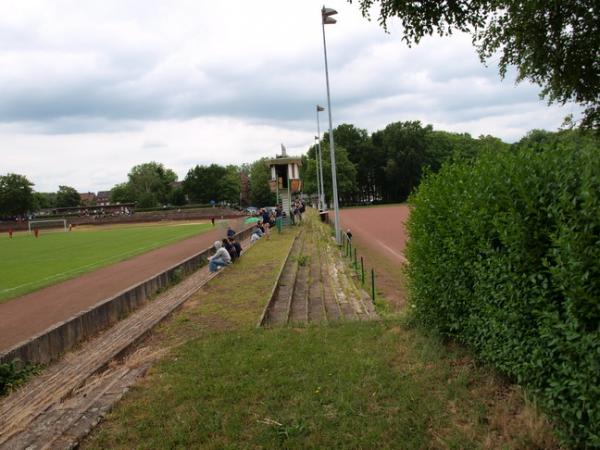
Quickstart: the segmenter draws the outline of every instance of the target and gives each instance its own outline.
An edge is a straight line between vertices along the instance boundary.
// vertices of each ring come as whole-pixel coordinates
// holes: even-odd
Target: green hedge
[[[412,306],[419,321],[467,344],[481,360],[492,364],[532,391],[538,403],[555,422],[563,440],[577,448],[600,448],[600,147],[596,139],[573,133],[537,150],[519,149],[509,152],[483,155],[471,164],[447,165],[437,174],[427,176],[412,199],[412,210],[408,226],[410,237],[407,253]]]

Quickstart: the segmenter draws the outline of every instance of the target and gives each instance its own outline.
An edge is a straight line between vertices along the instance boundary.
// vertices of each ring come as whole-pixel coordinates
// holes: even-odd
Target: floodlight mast
[[[320,184],[320,194],[319,198],[320,204],[320,209],[325,211],[325,200],[323,176],[322,151],[320,142],[321,140],[320,127],[319,112],[325,111],[325,108],[319,105],[316,105],[317,125],[318,130],[318,134],[316,137],[317,141],[318,159],[318,181]]]
[[[325,67],[327,94],[327,104],[329,123],[329,132],[330,150],[332,177],[333,202],[334,212],[334,222],[336,237],[336,242],[339,246],[342,243],[341,236],[338,195],[336,163],[334,141],[332,129],[332,120],[330,94],[330,88],[328,72],[328,66],[326,45],[325,32],[325,24],[335,24],[336,20],[332,16],[338,13],[335,9],[323,7],[321,11],[324,52]]]
[[[317,208],[320,212],[322,210],[321,203],[321,187],[319,175],[320,162],[319,161],[319,148],[320,144],[318,136],[314,136],[315,142],[315,155],[316,167],[317,189]]]

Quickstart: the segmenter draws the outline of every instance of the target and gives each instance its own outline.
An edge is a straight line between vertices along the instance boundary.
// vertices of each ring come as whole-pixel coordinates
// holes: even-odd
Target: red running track
[[[407,263],[404,253],[407,240],[405,225],[409,215],[409,207],[405,204],[388,206],[344,209],[340,211],[343,232],[350,228],[353,235],[357,237],[363,245],[367,245],[379,253],[386,255],[393,261],[400,263]]]

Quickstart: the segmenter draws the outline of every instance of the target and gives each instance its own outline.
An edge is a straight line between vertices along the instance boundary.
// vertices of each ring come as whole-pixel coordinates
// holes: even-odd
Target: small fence
[[[376,279],[374,267],[371,267],[370,274],[365,268],[364,256],[359,257],[357,253],[357,248],[353,243],[352,239],[346,233],[342,233],[342,245],[341,250],[344,257],[349,258],[352,267],[360,278],[362,287],[369,292],[374,303],[376,299]]]

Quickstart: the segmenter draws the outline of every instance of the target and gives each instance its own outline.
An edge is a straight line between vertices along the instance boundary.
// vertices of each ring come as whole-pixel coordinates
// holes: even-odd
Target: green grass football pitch
[[[17,233],[11,240],[5,232],[0,237],[0,304],[10,299],[123,260],[204,232],[212,228],[211,224],[171,223],[133,226],[122,226],[75,229],[71,232],[49,231],[42,230],[38,239],[26,233]]]

